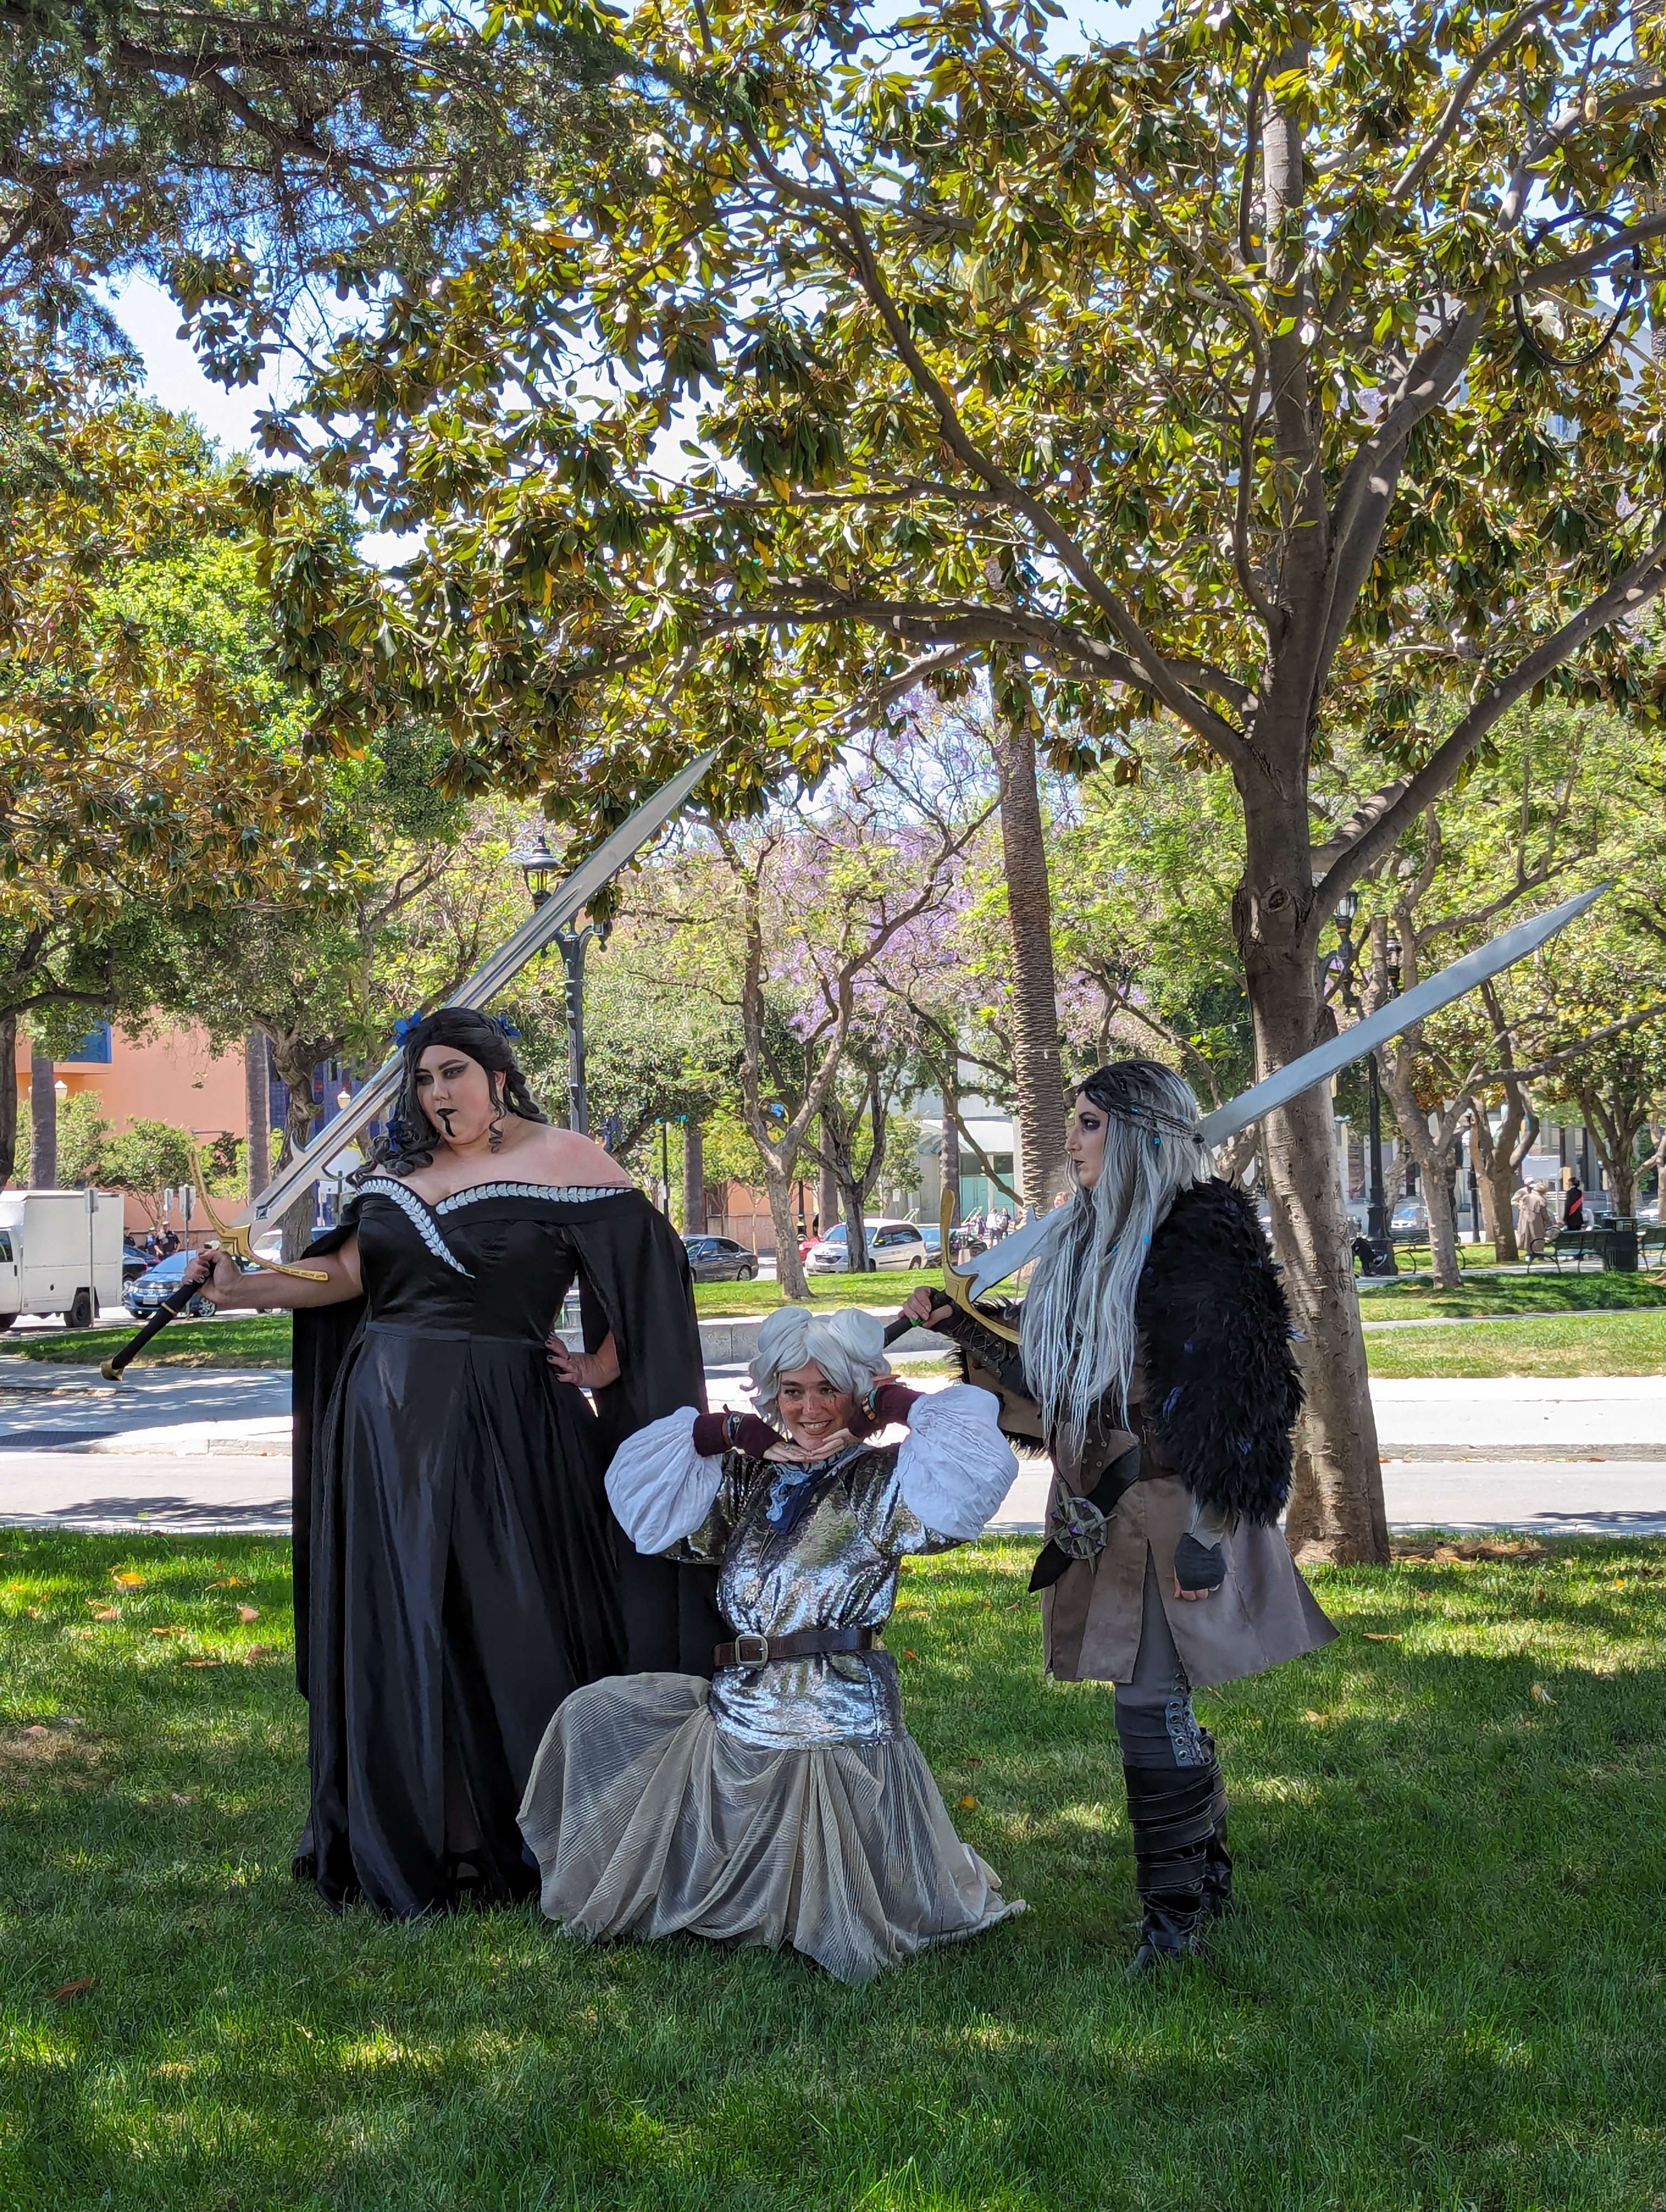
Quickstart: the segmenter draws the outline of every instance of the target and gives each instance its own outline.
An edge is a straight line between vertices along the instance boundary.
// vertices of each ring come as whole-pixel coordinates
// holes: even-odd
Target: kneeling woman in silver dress
[[[893,1607],[900,1561],[976,1538],[1018,1472],[988,1393],[962,1385],[920,1396],[885,1375],[881,1324],[854,1310],[822,1319],[788,1305],[764,1321],[751,1370],[759,1413],[698,1415],[692,1407],[650,1424],[620,1446],[606,1478],[612,1510],[640,1552],[720,1566],[719,1604],[737,1638],[718,1647],[713,1681],[666,1672],[605,1679],[568,1697],[546,1732],[521,1808],[520,1826],[541,1867],[543,1911],[581,1940],[683,1935],[803,1952],[842,1980],[862,1982],[929,1944],[971,1935],[1023,1907],[1002,1897],[997,1876],[956,1834],[929,1771],[903,1721],[896,1662],[877,1639]],[[874,1444],[855,1431],[906,1422],[901,1444]]]

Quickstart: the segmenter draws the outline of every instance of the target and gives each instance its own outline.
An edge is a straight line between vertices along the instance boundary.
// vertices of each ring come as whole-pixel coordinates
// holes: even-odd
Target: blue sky
[[[189,344],[177,336],[179,317],[173,302],[150,279],[137,276],[112,293],[110,304],[145,362],[148,391],[161,404],[192,416],[230,451],[250,445],[255,415],[277,396],[276,372],[260,386],[228,392],[204,376]],[[1130,37],[1156,19],[1158,0],[1076,0],[1068,9],[1070,24],[1089,31],[1117,37]],[[1068,29],[1061,26],[1060,42],[1068,41]]]

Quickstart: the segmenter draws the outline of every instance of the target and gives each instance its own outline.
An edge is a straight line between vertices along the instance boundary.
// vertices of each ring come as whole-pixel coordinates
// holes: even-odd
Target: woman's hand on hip
[[[552,1331],[546,1340],[549,1363],[562,1381],[587,1391],[607,1387],[619,1379],[621,1366],[615,1340],[611,1332],[593,1352],[574,1352],[566,1346],[557,1332]]]

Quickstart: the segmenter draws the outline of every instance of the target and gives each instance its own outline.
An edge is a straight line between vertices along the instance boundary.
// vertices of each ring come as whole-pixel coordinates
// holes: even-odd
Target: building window
[[[112,1059],[112,1024],[107,1021],[98,1024],[72,1050],[63,1056],[64,1063],[84,1063],[110,1065]]]

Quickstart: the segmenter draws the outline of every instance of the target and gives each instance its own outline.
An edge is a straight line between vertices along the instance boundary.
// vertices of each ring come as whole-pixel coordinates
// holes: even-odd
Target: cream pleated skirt
[[[1025,1908],[1002,1897],[995,1873],[957,1835],[925,1760],[910,1736],[824,1742],[802,1748],[759,1748],[735,1739],[711,1719],[704,1680],[676,1674],[647,1674],[605,1679],[572,1693],[559,1708],[539,1748],[520,1814],[520,1826],[542,1869],[542,1911],[575,1939],[652,1939],[679,1933],[745,1946],[796,1948],[843,1982],[861,1983],[933,1943],[965,1938]]]

